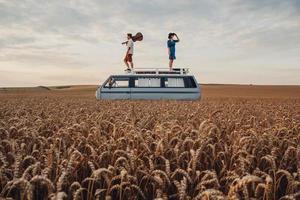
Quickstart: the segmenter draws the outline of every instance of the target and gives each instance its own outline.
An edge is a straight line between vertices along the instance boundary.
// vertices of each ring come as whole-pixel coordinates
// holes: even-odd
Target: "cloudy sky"
[[[125,38],[127,32],[135,33],[141,31],[144,35],[144,41],[135,43],[134,63],[136,67],[168,67],[168,58],[166,44],[168,32],[176,32],[182,41],[176,46],[177,54],[176,67],[190,67],[200,83],[286,84],[300,84],[300,0],[294,0],[175,0],[171,1],[159,0],[55,0],[44,1],[40,0],[0,0],[0,87],[7,86],[26,86],[80,84],[98,84],[105,80],[109,74],[122,73],[125,67],[122,61],[126,48],[120,44]]]

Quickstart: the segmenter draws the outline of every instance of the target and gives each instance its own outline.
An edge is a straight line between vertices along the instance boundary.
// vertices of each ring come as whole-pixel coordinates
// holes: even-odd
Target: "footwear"
[[[132,70],[129,68],[128,68],[123,71],[129,72]]]

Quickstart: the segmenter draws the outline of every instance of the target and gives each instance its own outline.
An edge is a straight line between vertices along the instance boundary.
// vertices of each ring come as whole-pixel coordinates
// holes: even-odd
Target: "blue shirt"
[[[170,40],[167,41],[167,45],[170,51],[170,53],[171,55],[175,55],[175,49],[176,41],[168,39]]]

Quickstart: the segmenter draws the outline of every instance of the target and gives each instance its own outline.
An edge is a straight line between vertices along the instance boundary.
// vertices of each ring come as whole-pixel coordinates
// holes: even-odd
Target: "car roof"
[[[111,75],[109,76],[122,77],[190,77],[194,75],[186,74],[113,74],[115,75]]]

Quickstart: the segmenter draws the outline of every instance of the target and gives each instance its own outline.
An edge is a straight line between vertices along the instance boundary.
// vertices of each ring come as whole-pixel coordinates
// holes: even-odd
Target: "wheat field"
[[[96,101],[91,90],[78,95],[78,91],[64,92],[49,92],[17,92],[0,94],[0,199],[74,199],[78,200],[107,199],[177,199],[181,200],[196,199],[248,199],[275,200],[300,199],[300,98],[276,98],[208,97],[198,101]]]

